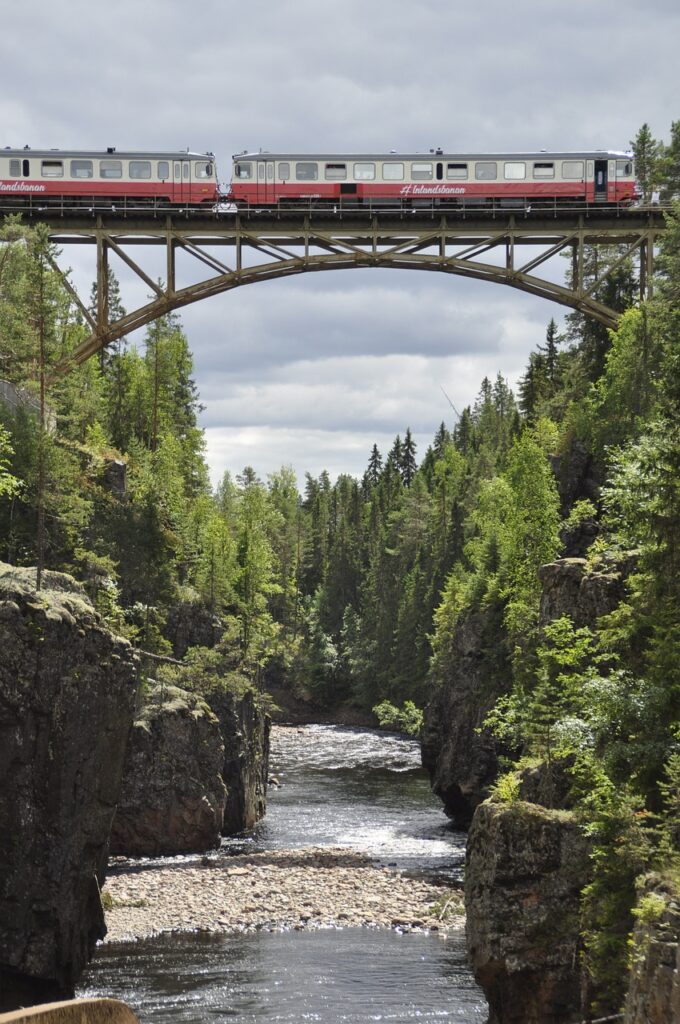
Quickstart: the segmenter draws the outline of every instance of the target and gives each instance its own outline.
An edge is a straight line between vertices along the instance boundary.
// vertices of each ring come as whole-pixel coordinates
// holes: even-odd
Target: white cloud
[[[625,148],[644,120],[665,137],[677,112],[677,40],[680,35],[680,12],[674,0],[652,0],[644,6],[625,0],[573,0],[568,7],[523,0],[490,0],[483,8],[431,0],[346,0],[338,6],[313,0],[265,1],[207,0],[191,9],[183,0],[120,0],[114,5],[97,0],[26,0],[7,9],[0,38],[0,115],[5,145],[75,148],[208,149],[216,152],[222,179],[228,180],[231,154],[245,148],[296,151],[350,151],[421,150],[440,145],[453,151],[600,148]],[[386,445],[409,424],[425,444],[449,410],[439,388],[442,384],[459,408],[473,400],[482,377],[500,371],[513,381],[522,373],[529,351],[543,340],[550,315],[560,319],[565,310],[512,289],[439,275],[378,270],[292,278],[241,289],[185,309],[181,314],[194,354],[213,473],[250,462],[262,471],[281,462],[294,462],[297,472],[362,468],[373,440]],[[86,298],[94,272],[93,252],[71,247],[63,254]],[[146,302],[148,288],[111,258],[121,275],[127,308]],[[153,278],[164,273],[162,255],[135,252]]]

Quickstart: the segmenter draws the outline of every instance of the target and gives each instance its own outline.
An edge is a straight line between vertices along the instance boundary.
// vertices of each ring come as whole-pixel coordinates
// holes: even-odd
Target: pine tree
[[[661,200],[667,203],[680,198],[680,119],[671,123],[671,136],[670,143],[665,149],[662,161],[662,174],[663,182],[661,192]]]
[[[547,388],[547,374],[544,354],[540,352],[531,352],[529,358],[529,364],[523,376],[519,382],[519,403],[521,411],[529,424],[533,423],[537,419],[539,406],[546,396]]]
[[[382,456],[378,449],[377,444],[374,443],[370,454],[367,468],[365,473],[365,477],[370,487],[376,487],[379,481],[382,472],[383,464]]]
[[[417,469],[416,452],[416,446],[411,433],[410,428],[407,428],[403,444],[401,450],[401,457],[400,472],[405,486],[410,487],[415,477]]]
[[[546,333],[546,340],[545,345],[539,345],[539,351],[544,356],[545,376],[548,386],[548,394],[551,398],[555,393],[558,383],[558,338],[557,325],[553,317],[551,318]]]
[[[652,136],[650,125],[644,122],[631,144],[634,153],[636,177],[641,190],[641,198],[644,203],[649,203],[654,193],[658,188],[662,175],[663,145]]]

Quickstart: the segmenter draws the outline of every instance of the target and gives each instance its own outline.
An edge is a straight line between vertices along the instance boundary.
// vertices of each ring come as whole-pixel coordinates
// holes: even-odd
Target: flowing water
[[[463,938],[372,929],[349,928],[325,931],[273,932],[225,936],[187,935],[162,937],[131,944],[100,947],[77,994],[114,996],[131,1004],[143,1022],[189,1024],[201,1022],[322,1022],[326,1024],[362,1024],[368,1022],[448,1021],[483,1024],[487,1006],[466,965]],[[378,863],[449,882],[461,879],[465,836],[452,831],[421,769],[418,743],[401,737],[372,731],[328,726],[274,727],[270,770],[280,784],[269,789],[267,817],[247,836],[225,841],[220,854],[309,846],[344,846],[368,854]],[[172,858],[173,865],[192,858]]]

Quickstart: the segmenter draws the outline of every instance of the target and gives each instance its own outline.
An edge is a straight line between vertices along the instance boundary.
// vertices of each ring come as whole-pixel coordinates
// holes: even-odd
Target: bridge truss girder
[[[280,217],[264,211],[262,215],[168,216],[159,220],[151,216],[138,220],[99,216],[95,221],[73,217],[51,230],[51,239],[59,245],[94,244],[97,252],[97,306],[95,316],[80,298],[67,275],[54,263],[92,333],[55,371],[59,376],[106,346],[166,314],[200,300],[248,284],[310,272],[374,267],[435,271],[503,284],[559,303],[615,329],[619,314],[593,297],[603,282],[622,262],[633,258],[639,265],[641,299],[651,294],[654,249],[665,225],[660,213],[624,211],[612,214],[596,211],[597,215],[584,213],[546,217],[510,214],[500,218],[433,216],[334,216],[329,214]],[[109,254],[114,253],[151,291],[150,301],[115,321],[109,319]],[[166,283],[153,280],[129,251],[136,246],[163,246],[166,251]],[[571,256],[571,288],[535,273],[563,252]],[[177,251],[185,252],[209,271],[202,280],[178,287]],[[605,262],[599,274],[586,276],[586,250],[588,246],[620,246],[615,262]],[[229,265],[212,250],[226,247],[234,252]],[[527,258],[526,247],[539,248]]]

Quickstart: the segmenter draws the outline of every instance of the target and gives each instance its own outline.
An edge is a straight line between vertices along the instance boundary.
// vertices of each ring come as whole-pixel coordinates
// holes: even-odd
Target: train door
[[[275,202],[274,169],[274,160],[257,160],[257,202],[270,203]]]
[[[187,159],[185,160],[174,160],[174,195],[173,197],[176,202],[186,202],[190,201],[191,183],[190,177],[191,173],[191,162]]]
[[[595,160],[594,165],[594,198],[596,202],[606,202],[608,195],[608,160]]]

